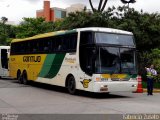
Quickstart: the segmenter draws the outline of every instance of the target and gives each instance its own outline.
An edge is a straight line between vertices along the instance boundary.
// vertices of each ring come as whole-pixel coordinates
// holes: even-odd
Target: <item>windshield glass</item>
[[[136,74],[137,70],[136,72],[136,66],[135,53],[133,49],[127,48],[123,48],[107,47],[101,47],[100,46],[99,51],[96,61],[96,73],[108,73],[112,74],[119,73],[123,73]]]
[[[120,48],[120,56],[121,62],[120,60],[121,66],[121,72],[124,73],[132,73],[132,74],[136,72],[136,62],[135,57],[136,59],[135,54],[135,53],[132,49],[124,48]]]
[[[96,72],[99,73],[118,73],[120,71],[119,56],[119,50],[118,48],[108,47],[102,47],[98,49],[100,50],[99,51],[96,61]]]
[[[134,40],[132,35],[128,35],[118,34],[107,33],[103,33],[97,32],[96,34],[95,32],[96,43],[105,44],[119,45],[128,46],[134,46]]]
[[[136,52],[133,36],[131,35],[125,35],[108,33],[92,32],[81,32],[80,43],[79,52],[79,56],[80,64],[81,68],[86,74],[91,75],[94,73],[98,74],[99,73],[109,74],[124,73],[133,74],[137,74],[136,56]]]

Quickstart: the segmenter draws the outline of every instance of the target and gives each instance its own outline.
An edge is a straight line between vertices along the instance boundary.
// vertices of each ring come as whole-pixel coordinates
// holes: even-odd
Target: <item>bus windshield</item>
[[[134,50],[129,48],[124,48],[108,47],[100,47],[98,51],[100,52],[97,55],[97,59],[96,57],[95,63],[96,67],[95,68],[95,73],[108,73],[112,74],[121,73],[136,74],[137,70],[136,69],[136,59]]]
[[[81,33],[80,52],[80,65],[82,69],[86,74],[90,75],[95,73],[96,74],[107,74],[105,73],[111,74],[122,73],[133,74],[137,74],[136,54],[136,52],[134,40],[132,35],[127,35],[108,33],[94,32],[83,32],[85,33]]]

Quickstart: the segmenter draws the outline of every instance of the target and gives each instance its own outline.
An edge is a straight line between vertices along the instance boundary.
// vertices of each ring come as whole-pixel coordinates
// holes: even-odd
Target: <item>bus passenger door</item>
[[[90,85],[91,84],[92,74],[94,73],[95,69],[96,52],[96,48],[94,47],[85,47],[81,46],[80,51],[81,49],[80,54],[80,64],[81,70],[77,73],[79,73],[78,76],[79,74],[80,81],[82,84],[82,86],[84,90],[91,89],[92,89]]]

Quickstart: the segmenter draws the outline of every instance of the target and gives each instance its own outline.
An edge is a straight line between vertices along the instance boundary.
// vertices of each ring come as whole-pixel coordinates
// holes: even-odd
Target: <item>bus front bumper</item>
[[[109,92],[123,91],[127,91],[132,92],[136,91],[137,89],[138,82],[136,81],[114,81],[112,82],[95,82],[93,88],[93,92],[105,93],[106,91],[106,93]]]

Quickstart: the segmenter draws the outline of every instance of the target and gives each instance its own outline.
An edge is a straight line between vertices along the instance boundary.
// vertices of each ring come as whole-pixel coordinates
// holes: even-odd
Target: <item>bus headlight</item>
[[[96,82],[104,82],[108,81],[108,78],[103,78],[97,77],[96,80]]]

